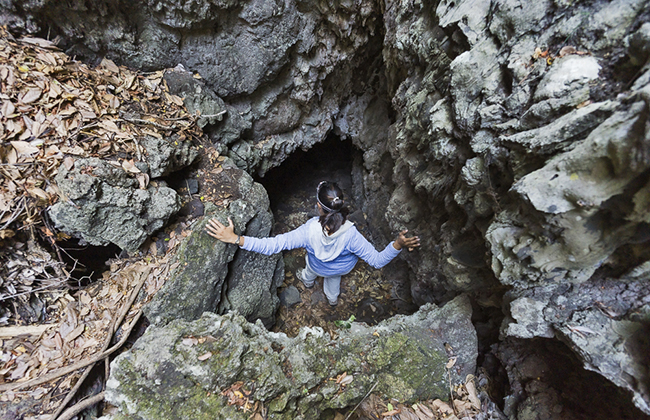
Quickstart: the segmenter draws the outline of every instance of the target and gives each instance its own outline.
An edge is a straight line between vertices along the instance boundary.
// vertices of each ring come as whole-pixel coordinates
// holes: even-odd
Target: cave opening
[[[81,289],[102,278],[103,272],[107,270],[109,265],[110,260],[119,258],[122,251],[120,247],[111,243],[105,246],[95,246],[74,238],[61,240],[56,243],[63,262],[71,269],[71,276],[68,284],[73,289]]]
[[[295,203],[297,197],[301,197],[301,200],[312,200],[304,202],[306,211],[311,211],[314,205],[316,187],[320,181],[326,180],[338,183],[344,192],[346,202],[351,208],[354,204],[352,200],[352,171],[355,158],[360,157],[361,152],[348,140],[343,140],[338,136],[331,134],[323,142],[315,145],[307,151],[298,150],[292,154],[279,166],[270,170],[262,177],[258,177],[256,181],[261,183],[268,193],[271,204],[271,209],[279,220],[278,213],[297,210],[293,207],[302,203]],[[275,226],[275,233],[283,233],[276,230],[281,226]]]

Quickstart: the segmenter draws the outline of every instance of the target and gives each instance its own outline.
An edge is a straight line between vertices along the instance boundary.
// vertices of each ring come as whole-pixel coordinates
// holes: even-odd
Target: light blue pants
[[[315,272],[310,266],[306,258],[306,266],[302,274],[304,283],[307,287],[311,287],[317,277],[321,276],[324,280],[323,291],[330,303],[336,303],[340,292],[341,276],[349,273],[342,273],[341,275],[331,276],[322,276]]]

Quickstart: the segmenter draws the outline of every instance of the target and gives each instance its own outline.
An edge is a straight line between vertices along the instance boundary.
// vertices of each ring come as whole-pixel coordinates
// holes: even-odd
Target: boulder
[[[192,232],[182,243],[174,258],[175,269],[163,287],[145,309],[145,314],[154,325],[163,325],[175,319],[197,320],[204,311],[217,312],[235,311],[252,321],[260,318],[268,327],[274,323],[276,311],[279,305],[276,289],[282,283],[284,276],[283,261],[279,254],[267,256],[238,249],[235,245],[221,242],[208,235],[204,230],[209,219],[216,218],[227,225],[229,216],[233,221],[236,232],[250,236],[264,237],[270,234],[273,220],[269,208],[269,199],[263,187],[229,161],[224,161],[223,168],[212,181],[221,186],[227,185],[232,195],[230,204],[217,206],[208,202],[205,207],[205,216],[194,225]]]
[[[336,339],[319,328],[304,327],[296,338],[267,331],[260,323],[252,324],[233,312],[223,316],[207,313],[195,321],[175,320],[163,327],[151,326],[132,348],[112,361],[111,375],[107,383],[106,399],[119,410],[109,418],[116,419],[248,419],[251,414],[237,408],[245,401],[234,402],[226,397],[230,388],[247,393],[250,403],[261,402],[267,409],[267,419],[316,419],[327,410],[352,408],[371,390],[406,403],[432,398],[449,399],[449,383],[464,382],[466,375],[474,372],[476,366],[477,346],[476,334],[471,323],[471,306],[467,297],[460,297],[440,308],[428,304],[411,316],[397,316],[372,327],[354,322],[349,330],[340,330]],[[450,357],[456,361],[452,368],[446,369]]]
[[[58,229],[77,237],[93,245],[105,245],[112,243],[131,253],[135,252],[151,233],[161,228],[172,215],[180,209],[180,199],[174,190],[166,186],[164,182],[153,182],[145,188],[141,188],[139,182],[132,173],[127,172],[120,166],[115,166],[106,161],[97,158],[77,159],[73,167],[69,169],[62,165],[55,179],[61,195],[60,201],[48,208],[48,214]]]

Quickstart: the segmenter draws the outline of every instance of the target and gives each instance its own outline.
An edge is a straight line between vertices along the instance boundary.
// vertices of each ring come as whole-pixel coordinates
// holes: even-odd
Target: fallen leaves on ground
[[[121,167],[138,179],[142,188],[146,188],[149,178],[138,170],[135,163],[144,159],[146,152],[139,144],[143,136],[172,137],[178,140],[201,137],[202,133],[196,124],[196,117],[187,113],[182,98],[170,94],[163,78],[164,72],[136,73],[105,58],[95,69],[75,61],[62,52],[50,41],[37,38],[14,39],[4,28],[0,28],[0,183],[0,247],[14,248],[13,255],[21,251],[23,240],[11,241],[20,232],[27,232],[33,241],[39,236],[54,246],[56,240],[67,238],[46,224],[41,216],[45,208],[57,202],[60,194],[53,179],[62,165],[71,170],[77,158],[95,157],[104,159]],[[22,266],[24,259],[5,257],[0,268],[0,306],[21,294],[29,295],[32,291],[64,286],[64,281],[52,282],[44,272],[38,273],[10,271],[17,265]],[[0,316],[13,316],[9,310]]]
[[[116,333],[115,341],[121,339],[121,331],[126,331],[137,313],[164,284],[169,275],[180,263],[169,263],[177,247],[177,241],[161,259],[149,256],[143,260],[114,260],[109,271],[105,272],[102,279],[91,286],[72,295],[61,291],[57,299],[49,303],[58,307],[60,318],[37,329],[33,326],[11,327],[11,335],[3,334],[3,327],[0,331],[0,404],[16,404],[25,399],[33,400],[28,414],[54,413],[61,401],[74,385],[83,372],[83,369],[62,376],[50,382],[41,385],[15,390],[13,386],[69,366],[98,354],[113,335],[110,329],[119,313],[123,310],[135,286],[144,278],[144,283],[138,298],[128,311],[120,329]]]
[[[354,418],[367,419],[423,420],[473,420],[479,418],[480,413],[485,413],[480,401],[475,384],[475,379],[473,375],[468,375],[464,384],[456,384],[453,388],[453,400],[448,402],[438,399],[419,402],[411,405],[406,405],[394,400],[386,400],[375,394],[371,395],[360,404]]]

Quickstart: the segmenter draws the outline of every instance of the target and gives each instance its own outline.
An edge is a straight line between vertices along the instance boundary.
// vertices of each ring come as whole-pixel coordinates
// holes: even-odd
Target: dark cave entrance
[[[293,197],[297,195],[310,195],[315,198],[316,187],[320,181],[326,180],[338,183],[346,195],[345,200],[354,212],[352,174],[355,158],[360,160],[362,152],[347,140],[343,140],[331,133],[324,142],[317,144],[307,151],[299,150],[295,152],[284,161],[281,166],[271,169],[262,177],[257,177],[256,181],[261,183],[267,191],[271,202],[271,208],[274,214],[287,208]],[[316,202],[312,202],[309,211]]]
[[[105,246],[93,246],[74,238],[56,242],[62,259],[71,270],[71,277],[68,285],[73,289],[80,289],[102,278],[102,273],[108,269],[109,260],[119,258],[122,251],[120,247],[111,243]]]

